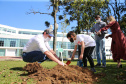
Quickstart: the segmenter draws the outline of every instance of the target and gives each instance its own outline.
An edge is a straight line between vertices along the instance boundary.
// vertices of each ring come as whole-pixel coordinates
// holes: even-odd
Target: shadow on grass
[[[101,78],[100,77],[99,82],[95,83],[98,84],[126,84],[126,76],[125,78],[126,74],[126,64],[123,64],[123,68],[117,68],[117,65],[115,64],[107,64],[106,68],[96,67],[95,67],[97,71],[96,74],[99,73],[104,73],[105,75],[106,76]]]
[[[106,59],[106,63],[109,62],[114,62],[113,59]],[[121,60],[121,62],[125,62],[126,64],[126,60]],[[97,59],[93,59],[94,62],[97,62]],[[101,61],[102,63],[102,60]],[[115,63],[116,63],[116,62],[115,61]]]
[[[10,70],[22,71],[24,71],[22,67],[13,67],[15,68],[10,68]]]
[[[26,71],[25,72],[22,67],[13,67],[15,68],[10,68],[10,70],[20,71],[24,71],[23,73],[18,76],[28,76],[29,75]]]
[[[26,73],[22,73],[24,74],[20,74],[20,76],[28,76],[30,74]]]

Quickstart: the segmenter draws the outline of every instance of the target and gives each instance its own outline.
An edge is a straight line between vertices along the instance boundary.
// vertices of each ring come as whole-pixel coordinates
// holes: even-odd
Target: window
[[[15,47],[16,41],[10,41],[10,47]]]
[[[24,47],[28,41],[29,40],[25,40],[21,39],[20,42],[20,47]]]
[[[5,28],[2,30],[6,32],[8,30]]]
[[[12,33],[16,33],[15,29],[14,31],[13,29]]]
[[[0,41],[0,46],[4,46],[4,41]]]

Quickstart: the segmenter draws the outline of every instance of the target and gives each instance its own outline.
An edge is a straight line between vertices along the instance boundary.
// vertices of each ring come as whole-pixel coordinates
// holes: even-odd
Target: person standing
[[[71,31],[67,33],[67,38],[68,38],[70,42],[74,42],[75,46],[71,59],[72,60],[73,60],[75,56],[74,56],[77,49],[77,45],[80,45],[81,47],[81,51],[79,59],[81,59],[82,60],[83,58],[83,62],[85,69],[87,66],[87,58],[90,64],[91,68],[91,69],[93,72],[97,72],[96,71],[94,67],[94,62],[91,56],[96,44],[95,45],[95,41],[91,36],[87,35],[81,34],[76,35],[73,31]]]
[[[107,32],[108,31],[104,31],[99,34],[100,35],[95,34],[96,48],[97,64],[94,66],[101,66],[101,59],[100,50],[102,54],[102,67],[106,67],[106,60],[105,47],[105,35]],[[91,32],[95,32],[95,33],[99,31],[99,30],[105,26],[106,26],[106,23],[102,21],[100,16],[98,15],[95,16],[96,24],[94,24],[91,30]]]
[[[67,64],[63,63],[62,63],[56,54],[50,47],[48,43],[50,41],[51,37],[55,36],[53,35],[53,31],[52,28],[47,28],[49,29],[44,30],[43,34],[39,35],[37,35],[31,38],[26,45],[25,47],[24,45],[23,52],[23,56],[22,54],[23,61],[28,62],[36,62],[40,63],[43,62],[48,59],[48,58],[52,60],[60,65],[64,65],[63,66]]]
[[[117,61],[117,66],[118,68],[122,68],[121,60],[120,59],[126,60],[126,39],[121,29],[120,30],[120,26],[118,22],[117,22],[113,16],[111,16],[107,17],[107,19],[108,25],[100,29],[97,33],[98,36],[101,32],[106,30],[110,28],[112,33],[111,35],[106,36],[106,38],[111,37],[112,38],[111,47],[111,48],[113,59],[116,63]]]

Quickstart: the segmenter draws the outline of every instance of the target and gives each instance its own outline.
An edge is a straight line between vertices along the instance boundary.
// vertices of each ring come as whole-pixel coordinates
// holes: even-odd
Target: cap
[[[96,15],[95,18],[100,18],[100,15]]]
[[[48,36],[54,37],[52,28],[49,28],[43,31],[46,32],[48,34],[50,35]]]

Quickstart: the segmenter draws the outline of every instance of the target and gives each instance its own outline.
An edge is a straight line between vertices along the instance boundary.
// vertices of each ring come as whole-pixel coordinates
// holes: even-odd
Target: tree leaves
[[[50,24],[48,21],[45,21],[45,24],[48,28]]]
[[[61,14],[59,17],[59,20],[62,20],[63,18],[63,16]]]

